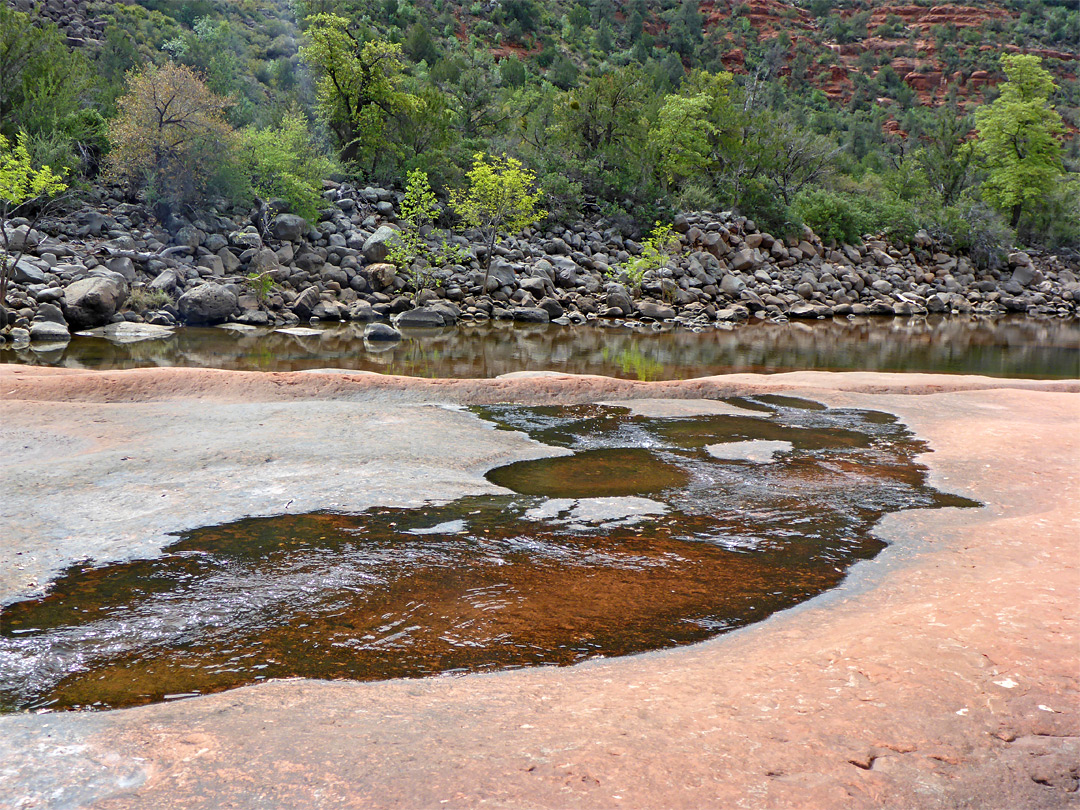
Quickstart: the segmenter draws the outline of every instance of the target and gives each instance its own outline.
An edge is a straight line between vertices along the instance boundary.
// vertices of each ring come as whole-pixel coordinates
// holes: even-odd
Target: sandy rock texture
[[[275,374],[166,370],[71,374],[0,366],[5,502],[0,524],[4,595],[30,592],[67,559],[152,552],[161,537],[136,541],[148,527],[277,508],[273,497],[306,493],[302,508],[360,508],[376,501],[411,503],[417,488],[398,467],[432,481],[432,498],[482,490],[488,466],[554,452],[512,433],[490,430],[469,414],[432,406],[498,401],[559,402],[646,400],[690,400],[769,391],[895,413],[934,450],[925,456],[933,486],[983,501],[982,509],[907,511],[890,515],[878,527],[890,546],[875,559],[856,565],[842,587],[751,627],[694,646],[571,667],[375,683],[281,681],[176,703],[98,714],[0,716],[0,808],[29,808],[549,808],[1060,808],[1077,806],[1080,753],[1078,609],[1080,402],[1076,382],[1038,383],[949,376],[818,373],[739,375],[665,384],[551,376],[506,380],[432,381],[359,375]],[[266,443],[277,437],[283,463],[303,467],[301,476],[274,481],[264,474]],[[98,535],[122,540],[87,547],[92,521],[74,513],[96,501],[113,523]],[[177,474],[184,494],[150,517],[141,512]],[[43,561],[11,577],[8,564],[29,552]],[[390,442],[380,433],[408,429],[408,440]],[[237,428],[257,417],[268,434]]]

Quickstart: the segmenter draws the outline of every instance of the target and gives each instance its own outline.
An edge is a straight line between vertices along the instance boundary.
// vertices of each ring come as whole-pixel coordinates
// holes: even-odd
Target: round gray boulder
[[[181,317],[186,323],[197,324],[214,324],[224,322],[235,310],[238,303],[237,296],[225,286],[214,283],[204,283],[185,293],[179,298],[178,307]]]

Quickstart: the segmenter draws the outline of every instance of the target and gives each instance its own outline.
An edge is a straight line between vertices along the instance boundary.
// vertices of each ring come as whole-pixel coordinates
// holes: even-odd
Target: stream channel
[[[471,409],[500,429],[520,431],[566,455],[510,464],[487,473],[502,492],[412,509],[374,508],[359,514],[319,513],[248,519],[183,533],[157,557],[100,565],[76,564],[58,577],[44,596],[6,604],[0,612],[0,711],[117,708],[206,694],[272,678],[297,677],[367,680],[556,665],[693,643],[751,623],[836,586],[853,563],[873,557],[884,546],[872,531],[882,514],[902,509],[977,505],[930,488],[916,455],[929,449],[891,416],[873,411],[834,409],[780,396],[727,399],[723,415],[649,419],[615,406],[528,407],[510,404]]]
[[[333,368],[441,378],[489,378],[516,371],[544,370],[645,380],[680,379],[727,373],[811,370],[957,373],[1019,378],[1075,378],[1080,375],[1080,323],[1073,320],[1042,320],[1014,317],[991,320],[960,316],[932,316],[924,318],[853,318],[774,323],[755,320],[740,326],[694,330],[663,325],[597,320],[584,325],[517,325],[507,321],[425,330],[405,330],[403,340],[386,342],[365,341],[363,323],[277,330],[232,325],[210,328],[159,329],[154,338],[76,336],[68,343],[0,348],[0,362],[94,369],[178,366],[239,370],[292,371]]]

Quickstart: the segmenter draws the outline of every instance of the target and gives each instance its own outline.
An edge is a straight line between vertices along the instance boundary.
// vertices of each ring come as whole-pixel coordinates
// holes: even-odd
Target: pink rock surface
[[[47,403],[157,402],[198,397],[189,407],[212,420],[215,401],[386,396],[387,401],[589,401],[645,397],[698,398],[771,391],[895,413],[934,450],[923,458],[936,488],[982,500],[984,508],[905,511],[887,516],[878,530],[891,545],[874,560],[858,564],[841,588],[746,629],[684,648],[563,668],[375,683],[282,681],[170,704],[107,713],[0,716],[0,807],[186,808],[564,807],[719,808],[1054,808],[1076,806],[1080,735],[1078,676],[1080,403],[1075,384],[925,375],[800,373],[647,384],[583,377],[474,381],[157,370],[80,374],[26,373],[0,367],[2,390],[49,421]]]

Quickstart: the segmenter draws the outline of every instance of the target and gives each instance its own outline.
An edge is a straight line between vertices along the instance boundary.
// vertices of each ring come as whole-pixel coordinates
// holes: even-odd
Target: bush
[[[316,149],[304,118],[299,112],[293,112],[284,116],[279,126],[260,129],[249,128],[242,131],[240,139],[244,165],[250,180],[251,190],[264,199],[278,198],[285,200],[292,211],[311,222],[316,222],[323,201],[321,194],[323,180],[336,170],[336,164]]]
[[[1033,206],[1026,216],[1021,221],[1021,235],[1025,243],[1036,244],[1051,250],[1065,248],[1080,248],[1080,178],[1073,174],[1058,182],[1050,193],[1043,197],[1038,206]]]
[[[1003,265],[1009,248],[1015,243],[1015,234],[1007,225],[1002,217],[984,203],[965,197],[955,205],[946,207],[937,212],[927,230],[932,237],[953,250],[966,253],[977,266],[993,268]]]
[[[817,188],[801,191],[793,205],[794,213],[825,242],[832,241],[848,244],[861,242],[865,215],[849,196]]]
[[[748,181],[738,199],[738,208],[740,213],[753,220],[760,230],[779,236],[795,235],[801,233],[803,225],[803,218],[794,206],[788,207],[773,188],[767,187],[765,183],[757,179]]]

